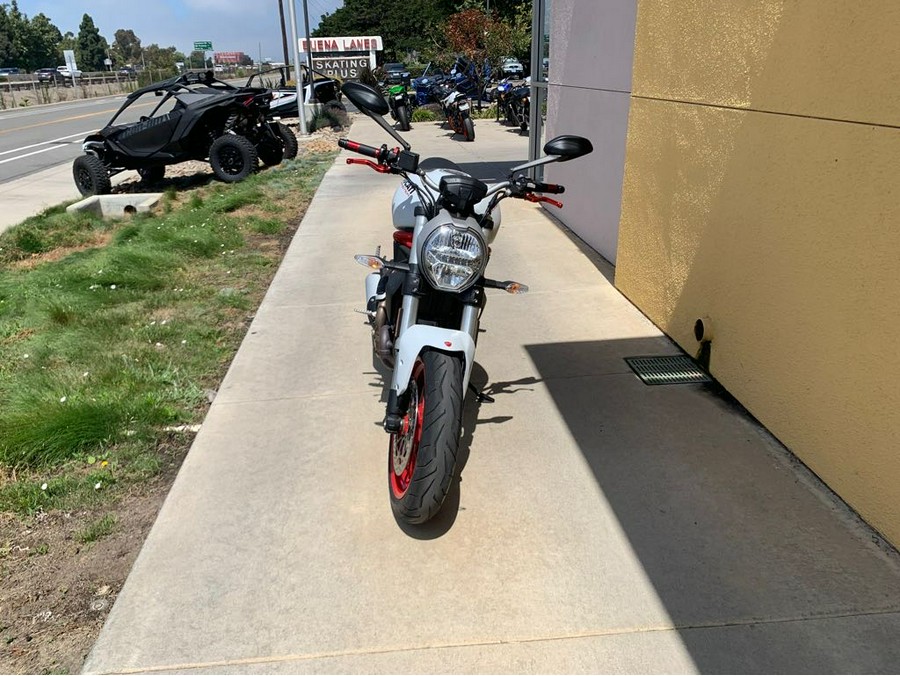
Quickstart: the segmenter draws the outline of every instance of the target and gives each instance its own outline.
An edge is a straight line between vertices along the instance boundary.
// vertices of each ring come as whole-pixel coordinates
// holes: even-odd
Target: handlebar
[[[388,150],[386,146],[382,146],[381,148],[377,148],[363,144],[344,138],[339,138],[338,143],[339,147],[370,157],[376,160],[380,163],[388,155]]]
[[[529,187],[534,192],[557,194],[561,194],[565,192],[565,187],[557,184],[550,184],[538,182],[533,182]]]

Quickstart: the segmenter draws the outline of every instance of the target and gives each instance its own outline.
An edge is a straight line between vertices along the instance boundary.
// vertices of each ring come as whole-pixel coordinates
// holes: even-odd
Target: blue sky
[[[115,31],[121,28],[132,29],[144,46],[155,43],[163,47],[173,46],[186,53],[191,49],[194,41],[211,40],[216,51],[242,51],[257,59],[261,49],[263,58],[281,61],[283,53],[277,0],[145,0],[137,2],[126,0],[18,0],[20,10],[30,17],[42,12],[64,33],[70,31],[77,34],[83,14],[89,13],[103,36],[112,42]],[[311,30],[317,25],[321,15],[332,11],[343,4],[343,0],[307,0]],[[296,0],[298,30],[303,33],[302,0]],[[289,0],[284,0],[288,37],[290,41]]]

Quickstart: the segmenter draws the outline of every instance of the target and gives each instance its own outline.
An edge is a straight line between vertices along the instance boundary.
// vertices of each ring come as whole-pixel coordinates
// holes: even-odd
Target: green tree
[[[141,62],[141,41],[131,29],[119,29],[115,31],[113,43],[111,46],[112,59],[116,65],[133,65]]]
[[[0,61],[1,67],[9,67],[14,63],[15,59],[11,31],[11,24],[6,4],[0,4]]]
[[[39,13],[30,20],[29,31],[31,36],[27,67],[29,71],[44,67],[54,67],[57,63],[57,51],[62,38],[61,31],[50,20],[45,14]]]
[[[205,67],[206,59],[206,52],[194,50],[190,54],[188,58],[188,68],[201,69]]]
[[[88,14],[84,14],[80,25],[75,48],[76,61],[80,70],[86,71],[98,71],[105,70],[104,61],[107,57],[108,47],[107,41],[101,36],[92,19]]]
[[[8,49],[6,58],[9,65],[23,68],[27,68],[29,34],[27,17],[19,10],[17,1],[13,0],[7,10],[7,22]]]
[[[177,49],[173,46],[161,48],[158,44],[154,43],[144,48],[144,58],[147,68],[157,70],[175,70],[175,64],[179,59],[176,57]]]
[[[67,31],[62,38],[57,49],[57,59],[60,64],[65,63],[64,54],[64,50],[76,50],[77,46],[77,40],[75,35],[71,31]]]
[[[420,50],[429,44],[427,33],[448,17],[454,10],[456,0],[345,0],[344,5],[331,14],[323,16],[313,35],[320,37],[354,35],[381,35],[384,43],[384,58],[389,61],[405,59],[409,53]]]
[[[51,23],[47,16],[40,13],[31,20],[19,10],[18,3],[14,0],[11,4],[0,4],[0,62],[5,66],[15,66],[29,71],[39,67],[55,65],[57,47],[61,37],[59,29]]]

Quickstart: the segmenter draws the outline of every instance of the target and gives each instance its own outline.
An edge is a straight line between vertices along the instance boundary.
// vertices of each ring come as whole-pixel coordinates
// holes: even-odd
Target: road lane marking
[[[10,162],[22,159],[38,154],[57,149],[71,147],[67,145],[56,145],[52,146],[38,150],[15,157],[5,159],[0,161],[0,165]]]
[[[25,146],[5,151],[0,151],[0,156],[22,151],[45,145],[57,143],[75,137],[84,137],[93,132],[89,131],[87,132],[81,132],[51,140]]]
[[[16,131],[20,131],[28,129],[51,125],[54,125],[95,116],[104,115],[118,111],[120,109],[111,109],[64,118],[12,128],[7,130],[0,130],[0,135],[7,134]],[[157,104],[157,102],[153,101],[145,104],[135,104],[129,107],[129,110],[135,110]]]

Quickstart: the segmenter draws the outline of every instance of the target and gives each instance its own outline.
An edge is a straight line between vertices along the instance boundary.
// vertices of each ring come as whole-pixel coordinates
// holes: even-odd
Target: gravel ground
[[[201,161],[188,161],[166,167],[165,179],[152,188],[157,189],[173,186],[179,189],[215,180],[209,163]],[[291,128],[298,137],[298,159],[308,154],[318,154],[337,150],[337,140],[347,135],[348,128],[325,128],[314,131],[306,138],[299,136],[299,119],[283,119],[282,122]],[[113,188],[112,193],[134,193],[146,191],[148,186],[142,182],[135,172],[133,175],[123,180]]]

